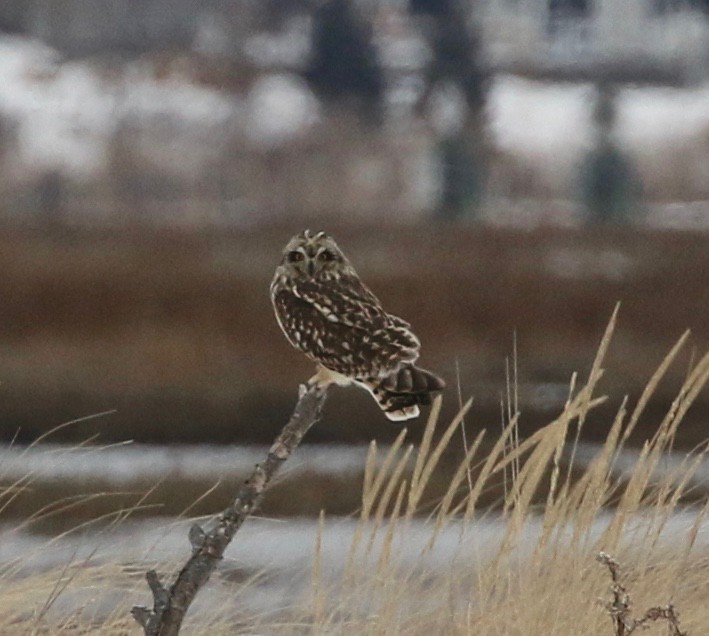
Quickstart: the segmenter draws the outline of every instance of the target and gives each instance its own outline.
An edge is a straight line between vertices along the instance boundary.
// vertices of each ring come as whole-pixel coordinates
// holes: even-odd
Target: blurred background
[[[476,398],[466,429],[498,431],[516,399],[523,436],[552,420],[566,400],[573,371],[585,378],[616,302],[622,305],[602,387],[612,398],[583,429],[586,443],[602,441],[624,394],[633,403],[664,355],[686,329],[693,330],[686,353],[657,390],[634,440],[651,436],[696,357],[709,345],[709,5],[706,0],[189,0],[4,0],[0,5],[0,427],[7,480],[9,462],[38,471],[35,490],[4,509],[6,516],[94,485],[138,491],[169,475],[183,476],[153,498],[169,514],[219,478],[227,480],[204,510],[214,510],[259,454],[239,446],[268,443],[286,420],[312,365],[288,345],[273,319],[267,286],[289,236],[307,227],[331,232],[387,308],[411,321],[423,341],[422,363],[448,379],[444,417],[457,411],[460,396]],[[354,510],[366,441],[388,443],[399,433],[363,391],[334,389],[323,421],[309,434],[311,464],[312,498],[272,496],[274,513]],[[678,445],[689,448],[706,438],[709,397],[705,392],[680,429]],[[53,451],[32,463],[24,446],[60,424],[83,417],[51,434],[37,449]],[[409,439],[417,441],[425,418],[409,424]],[[129,440],[136,443],[98,454],[96,448]]]

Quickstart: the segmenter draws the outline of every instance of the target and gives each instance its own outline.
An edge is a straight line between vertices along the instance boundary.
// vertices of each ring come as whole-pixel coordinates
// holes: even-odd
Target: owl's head
[[[290,239],[284,250],[281,267],[287,269],[291,275],[301,278],[313,278],[328,279],[336,276],[347,270],[353,271],[350,264],[334,240],[323,232],[313,232],[306,230]]]

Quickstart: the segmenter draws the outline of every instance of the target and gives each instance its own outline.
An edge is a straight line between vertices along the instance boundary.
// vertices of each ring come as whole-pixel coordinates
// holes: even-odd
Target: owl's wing
[[[419,341],[405,324],[395,324],[379,304],[372,304],[369,299],[350,295],[343,289],[328,289],[326,294],[316,285],[309,284],[279,291],[274,298],[277,316],[283,330],[291,344],[304,352],[312,359],[335,371],[351,377],[377,376],[385,370],[394,368],[403,363],[412,362],[418,358]]]
[[[337,284],[326,284],[316,281],[307,281],[299,284],[293,288],[293,293],[298,297],[311,304],[313,308],[325,316],[330,322],[343,324],[356,329],[363,329],[369,332],[384,328],[391,323],[391,316],[382,308],[381,304],[374,294],[356,277],[344,275],[338,279]]]
[[[337,293],[341,295],[340,302],[345,306],[352,305],[355,309],[360,308],[361,312],[370,322],[369,329],[384,329],[397,335],[407,340],[407,347],[418,352],[421,343],[412,331],[410,323],[399,317],[389,313],[384,310],[379,300],[363,282],[357,276],[343,276],[341,280],[342,284]]]
[[[344,283],[344,294],[355,303],[359,303],[370,308],[370,311],[381,313],[388,325],[405,330],[411,330],[410,323],[395,315],[389,313],[384,310],[379,300],[369,288],[356,276],[343,276],[342,279]],[[417,339],[417,346],[421,346]],[[415,335],[411,335],[415,340]]]

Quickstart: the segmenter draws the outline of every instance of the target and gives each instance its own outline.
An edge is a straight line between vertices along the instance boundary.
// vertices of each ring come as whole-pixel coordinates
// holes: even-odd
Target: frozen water
[[[121,573],[114,571],[103,581],[95,578],[89,585],[69,582],[59,601],[53,604],[48,615],[50,621],[84,606],[99,619],[118,608],[149,602],[150,596],[142,575],[147,569],[157,567],[160,572],[171,571],[190,556],[186,533],[192,522],[183,520],[167,521],[123,522],[118,528],[92,533],[75,533],[50,541],[8,528],[0,529],[0,566],[13,564],[13,576],[20,577],[49,570],[70,572],[75,566],[85,573],[105,565],[119,565]],[[203,620],[215,612],[275,613],[279,610],[295,609],[312,594],[312,580],[319,526],[318,521],[249,519],[241,529],[209,585],[209,591],[199,596],[190,613],[190,620]],[[462,576],[472,575],[494,557],[504,537],[507,526],[504,520],[490,517],[476,520],[465,530],[456,522],[443,529],[433,547],[429,546],[433,525],[422,520],[401,524],[393,534],[389,567],[414,578],[423,577],[430,581],[451,571]],[[334,591],[340,581],[357,529],[356,520],[325,520],[320,538],[319,566],[323,589]],[[358,576],[371,581],[382,549],[386,530],[380,530],[369,545],[371,526],[365,526],[364,540],[360,543],[355,562]],[[675,545],[679,537],[690,536],[693,525],[697,524],[697,513],[687,512],[673,515],[661,528],[658,545]],[[541,530],[542,519],[532,518],[523,526],[511,557],[530,555]],[[644,531],[658,520],[637,515],[625,525],[628,539]],[[706,549],[709,542],[709,521],[698,524],[695,549]],[[612,516],[604,515],[597,519],[587,536],[591,541],[600,536]],[[570,537],[572,527],[556,535],[560,546]],[[347,597],[355,608],[354,589],[347,589]]]
[[[31,473],[34,478],[55,481],[65,479],[90,481],[98,480],[118,485],[138,479],[158,480],[166,476],[200,479],[215,479],[244,476],[258,462],[265,458],[267,447],[249,446],[236,447],[203,445],[197,446],[163,446],[123,444],[106,447],[94,446],[69,446],[49,444],[41,444],[30,447],[0,445],[0,480],[11,481]],[[364,469],[368,447],[356,446],[303,445],[290,459],[287,466],[288,473],[306,470],[324,474],[356,473]]]

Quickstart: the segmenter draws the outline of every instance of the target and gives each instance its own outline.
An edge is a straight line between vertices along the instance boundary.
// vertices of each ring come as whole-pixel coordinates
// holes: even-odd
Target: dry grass
[[[483,435],[466,441],[466,455],[441,498],[429,499],[428,487],[448,446],[461,444],[460,429],[468,404],[449,425],[442,426],[437,401],[418,447],[406,444],[403,431],[382,458],[373,442],[366,465],[359,520],[349,544],[339,546],[340,568],[333,572],[322,547],[329,521],[321,515],[320,530],[313,535],[312,582],[305,597],[293,591],[294,597],[267,610],[250,610],[239,602],[248,587],[259,584],[258,578],[214,581],[202,591],[202,601],[212,603],[197,607],[186,630],[192,634],[477,634],[513,636],[585,634],[601,636],[623,634],[612,608],[622,590],[627,620],[647,617],[648,634],[668,633],[668,620],[662,610],[672,605],[672,618],[679,621],[675,633],[705,634],[709,625],[706,584],[709,573],[709,548],[699,539],[709,508],[709,501],[681,509],[681,502],[707,450],[706,445],[689,454],[678,471],[656,471],[673,446],[679,424],[709,379],[709,353],[695,362],[665,417],[643,446],[630,479],[618,482],[612,472],[613,461],[643,417],[647,404],[687,341],[682,337],[654,374],[634,408],[621,401],[605,442],[593,461],[575,478],[559,461],[564,447],[574,442],[591,412],[605,401],[597,392],[614,323],[612,319],[585,384],[572,380],[567,403],[558,417],[526,439],[516,442],[517,416],[511,407],[503,433],[490,445],[482,445]],[[155,564],[149,561],[129,567],[116,561],[97,563],[94,555],[39,573],[22,573],[22,563],[4,567],[0,592],[0,633],[115,634],[138,633],[127,613],[130,606],[147,594],[137,573]],[[502,511],[496,518],[497,535],[482,548],[473,540],[491,515],[481,503],[489,484],[506,475]],[[603,550],[623,563],[621,590],[595,558]],[[421,524],[413,518],[424,510],[427,516],[421,543]],[[161,572],[174,570],[179,562],[159,563]],[[680,511],[685,522],[679,531],[673,523]],[[442,562],[440,550],[444,541],[450,549]]]

